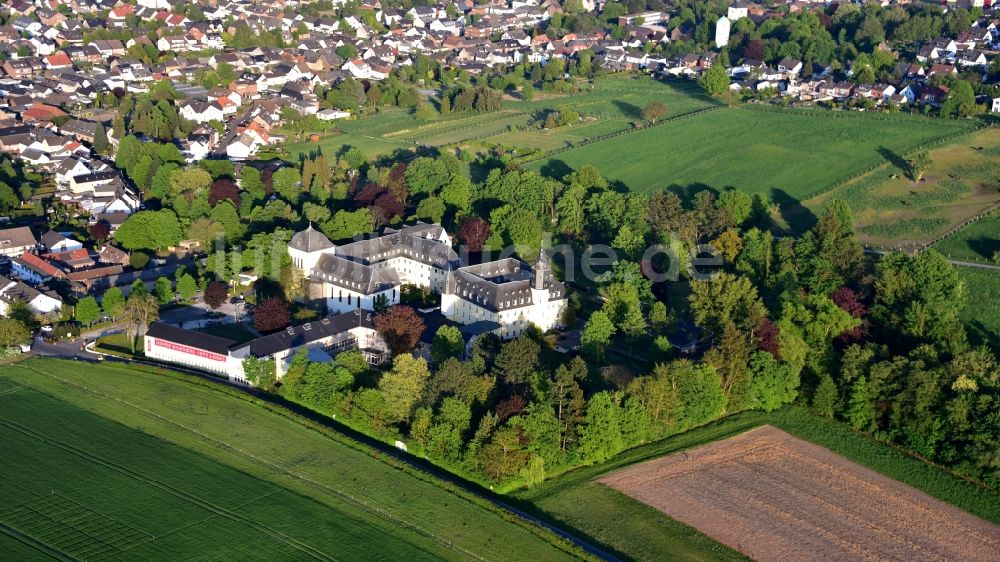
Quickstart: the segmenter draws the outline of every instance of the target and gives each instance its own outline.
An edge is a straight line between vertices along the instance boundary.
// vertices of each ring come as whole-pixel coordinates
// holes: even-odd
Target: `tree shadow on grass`
[[[979,237],[977,238],[968,240],[967,243],[968,247],[981,257],[984,259],[991,260],[995,252],[1000,252],[1000,240],[993,238]]]
[[[986,326],[981,321],[977,321],[966,322],[965,326],[969,341],[975,346],[981,345],[985,345],[994,350],[1000,349],[1000,336]]]
[[[667,190],[676,194],[689,206],[693,204],[697,194],[703,191],[707,191],[718,197],[720,193],[718,189],[703,183],[697,182],[684,185],[675,183],[668,186]]]
[[[815,214],[809,209],[801,204],[799,200],[791,196],[783,190],[776,188],[772,188],[770,194],[771,201],[777,205],[781,216],[788,225],[791,233],[797,235],[802,233],[812,228],[817,224],[818,220]]]
[[[894,166],[904,173],[908,173],[910,168],[908,161],[896,152],[881,145],[877,150],[879,154]]]
[[[637,119],[641,118],[642,109],[633,104],[619,100],[613,100],[612,103],[626,118]]]
[[[543,176],[554,179],[560,180],[567,175],[576,171],[563,161],[561,160],[549,160],[540,168],[539,173]]]

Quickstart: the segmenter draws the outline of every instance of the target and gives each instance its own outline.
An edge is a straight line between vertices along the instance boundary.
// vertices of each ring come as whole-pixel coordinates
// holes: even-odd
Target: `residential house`
[[[16,302],[23,302],[35,314],[44,315],[61,311],[63,301],[53,290],[39,290],[19,281],[0,276],[0,316],[6,316],[9,312],[11,306]]]
[[[37,255],[29,252],[25,252],[19,256],[12,258],[12,272],[23,281],[30,284],[37,285],[43,284],[56,277],[64,277],[63,272]]]
[[[21,255],[36,248],[38,243],[34,235],[28,227],[15,227],[0,230],[0,256],[12,257]]]
[[[49,231],[42,235],[40,242],[42,247],[49,253],[57,253],[71,251],[83,248],[82,242],[70,238],[65,235],[50,229]]]

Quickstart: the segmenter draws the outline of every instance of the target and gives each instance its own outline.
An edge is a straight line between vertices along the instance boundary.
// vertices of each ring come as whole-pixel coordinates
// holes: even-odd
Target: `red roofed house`
[[[136,9],[131,5],[122,3],[112,9],[108,16],[108,20],[116,20],[123,21],[130,15],[134,14]]]
[[[63,51],[59,51],[44,58],[47,69],[60,69],[72,67],[72,62],[68,55]]]
[[[63,273],[51,264],[32,253],[26,252],[19,257],[12,258],[12,271],[22,280],[28,283],[39,284],[46,282],[55,277],[63,277]]]
[[[57,107],[39,103],[35,103],[32,107],[22,113],[22,120],[26,122],[29,121],[50,121],[55,118],[69,115]]]
[[[46,254],[45,259],[51,262],[56,262],[71,270],[80,270],[93,267],[96,263],[90,256],[89,252],[85,247],[63,252]]]

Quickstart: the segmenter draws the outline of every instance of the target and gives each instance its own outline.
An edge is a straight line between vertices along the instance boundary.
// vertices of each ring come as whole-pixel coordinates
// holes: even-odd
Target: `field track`
[[[819,446],[798,439],[771,426],[763,426],[729,439],[630,467],[602,477],[599,481],[659,510],[760,561],[816,559],[820,552],[824,560],[1000,560],[1000,528],[910,487],[847,460]]]

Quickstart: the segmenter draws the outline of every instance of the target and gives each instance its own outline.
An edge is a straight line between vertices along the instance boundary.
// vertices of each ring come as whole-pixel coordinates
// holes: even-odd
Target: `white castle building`
[[[421,287],[441,294],[441,313],[450,320],[463,324],[478,324],[482,332],[493,332],[503,338],[514,338],[532,324],[544,331],[557,327],[566,303],[565,286],[553,278],[547,257],[543,252],[534,267],[513,258],[464,266],[452,246],[452,239],[440,225],[418,223],[398,229],[386,228],[380,235],[338,246],[334,245],[326,236],[310,227],[294,235],[287,248],[293,263],[308,281],[310,298],[325,300],[329,313],[341,313],[357,309],[374,310],[378,300],[390,305],[398,303],[403,284]]]

